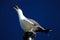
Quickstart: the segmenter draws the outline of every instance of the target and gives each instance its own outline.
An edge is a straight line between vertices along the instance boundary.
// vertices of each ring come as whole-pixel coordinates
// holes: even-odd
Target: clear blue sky
[[[52,32],[47,35],[43,33],[38,33],[36,36],[35,40],[60,40],[60,35],[59,37],[60,33],[60,28],[59,30],[60,26],[60,4],[59,0],[0,0],[0,40],[22,40],[22,36],[24,32],[21,28],[19,22],[18,16],[17,12],[12,8],[16,5],[17,5],[22,9],[25,16],[29,18],[31,18],[35,20],[40,24],[42,24],[40,25],[47,29],[49,28],[53,30]],[[49,35],[49,36],[48,37],[48,35]]]

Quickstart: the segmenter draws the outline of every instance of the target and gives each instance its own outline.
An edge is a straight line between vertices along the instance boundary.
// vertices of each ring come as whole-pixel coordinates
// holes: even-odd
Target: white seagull
[[[27,35],[30,36],[29,33],[31,34],[35,34],[37,32],[43,32],[47,33],[51,31],[50,29],[46,29],[48,30],[44,29],[40,24],[39,26],[39,23],[32,19],[28,18],[23,15],[23,11],[17,6],[14,7],[14,8],[17,12],[18,14],[21,27],[25,32],[24,37],[25,39],[24,40],[27,38]],[[31,35],[33,39],[34,36],[35,35]]]

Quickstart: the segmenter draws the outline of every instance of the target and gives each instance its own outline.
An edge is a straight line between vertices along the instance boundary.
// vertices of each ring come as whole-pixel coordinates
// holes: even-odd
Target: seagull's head
[[[16,12],[23,11],[16,5],[14,8],[13,6],[14,10],[18,11]]]
[[[16,11],[19,9],[21,9],[16,5],[17,6],[13,7]]]

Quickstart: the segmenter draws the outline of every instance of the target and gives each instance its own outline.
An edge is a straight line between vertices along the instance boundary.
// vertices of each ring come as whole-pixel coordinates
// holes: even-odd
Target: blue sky
[[[21,28],[19,22],[18,16],[17,12],[12,8],[16,5],[17,5],[22,9],[24,14],[27,18],[31,18],[35,20],[43,27],[47,29],[49,28],[53,30],[52,32],[47,35],[43,33],[37,33],[35,40],[60,40],[59,36],[60,38],[59,34],[60,36],[60,30],[59,32],[60,28],[59,30],[60,26],[60,5],[59,0],[0,0],[0,40],[22,40],[22,36],[24,32]]]

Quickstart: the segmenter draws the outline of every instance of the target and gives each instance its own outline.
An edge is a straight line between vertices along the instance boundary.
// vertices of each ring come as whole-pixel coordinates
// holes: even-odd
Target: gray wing
[[[32,22],[35,27],[39,27],[44,30],[45,30],[39,23],[32,19],[27,18],[29,19],[28,20]]]
[[[40,26],[39,23],[32,19],[27,19],[32,22],[34,26]]]

